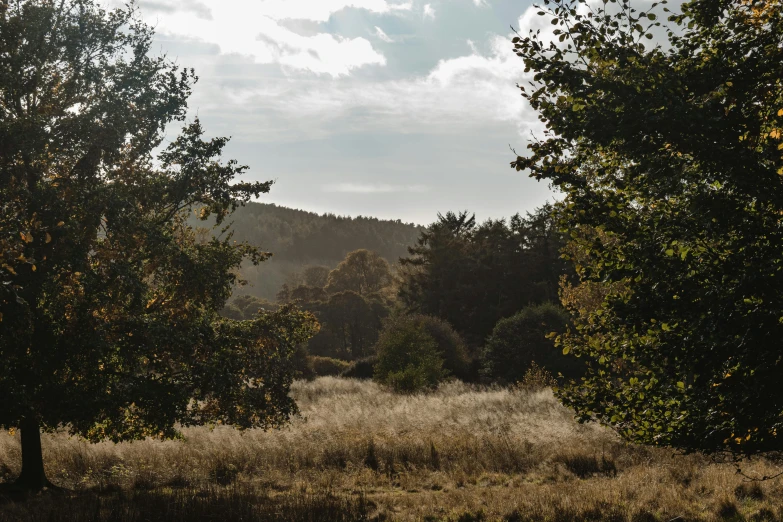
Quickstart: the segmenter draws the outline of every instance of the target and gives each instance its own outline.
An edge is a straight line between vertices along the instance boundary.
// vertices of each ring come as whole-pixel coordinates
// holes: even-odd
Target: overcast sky
[[[510,25],[524,30],[549,21],[537,19],[528,0],[139,0],[142,17],[157,28],[156,48],[184,66],[193,67],[200,78],[190,102],[191,116],[198,115],[210,135],[231,135],[228,156],[250,166],[249,178],[277,180],[270,193],[260,200],[290,207],[348,215],[368,215],[426,224],[435,220],[437,212],[471,210],[481,219],[504,217],[533,209],[553,197],[549,187],[509,168],[514,156],[509,146],[523,152],[532,132],[540,133],[539,123],[514,86],[524,78],[522,61],[512,53]]]

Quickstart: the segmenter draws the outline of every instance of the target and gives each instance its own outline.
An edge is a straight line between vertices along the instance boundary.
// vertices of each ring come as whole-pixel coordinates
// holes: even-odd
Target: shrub
[[[420,328],[434,340],[437,352],[443,360],[443,368],[460,379],[466,380],[470,373],[471,362],[465,342],[449,323],[439,318],[421,314],[412,314],[410,315],[399,315],[386,320],[382,332],[388,332],[414,328]]]
[[[339,375],[344,378],[367,379],[373,379],[374,367],[377,362],[377,356],[369,356],[355,361],[344,371]]]
[[[554,345],[554,341],[546,336],[551,332],[563,333],[569,320],[567,312],[556,304],[546,303],[525,308],[513,316],[499,321],[488,339],[482,355],[482,375],[489,380],[507,384],[519,381],[531,367],[533,362],[554,375],[561,373],[567,377],[575,377],[581,373],[582,362],[573,357],[564,356]]]
[[[352,363],[338,359],[328,357],[316,356],[310,356],[309,359],[311,368],[316,376],[337,376],[350,367]]]
[[[557,382],[550,372],[537,365],[535,361],[533,361],[521,380],[516,385],[521,389],[529,391],[536,391],[555,386]]]
[[[374,376],[377,381],[390,386],[397,391],[410,393],[437,386],[450,373],[444,367],[444,361],[435,339],[428,332],[423,325],[414,321],[396,320],[387,323],[382,332],[376,347],[378,359],[374,371]]]

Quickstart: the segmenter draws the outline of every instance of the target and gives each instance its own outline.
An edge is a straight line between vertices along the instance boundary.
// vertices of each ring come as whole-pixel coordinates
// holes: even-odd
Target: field
[[[478,388],[450,382],[432,394],[408,396],[391,394],[371,382],[321,377],[313,382],[296,382],[293,390],[302,414],[283,430],[239,432],[225,427],[184,429],[184,440],[91,445],[59,433],[43,437],[49,478],[72,492],[45,493],[25,503],[0,503],[0,520],[61,521],[120,520],[126,521],[189,520],[448,520],[464,522],[483,520],[530,521],[652,521],[783,520],[783,479],[752,483],[736,473],[734,466],[714,463],[703,457],[675,455],[669,450],[627,446],[606,430],[594,425],[578,425],[548,390]],[[0,433],[0,480],[11,480],[21,464],[17,436]],[[743,466],[745,475],[772,474],[778,469],[772,462],[756,461]]]

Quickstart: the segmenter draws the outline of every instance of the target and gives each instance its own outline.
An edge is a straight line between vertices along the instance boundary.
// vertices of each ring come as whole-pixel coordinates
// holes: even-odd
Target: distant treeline
[[[283,304],[293,304],[314,314],[322,327],[297,353],[299,376],[342,374],[357,377],[375,376],[398,389],[410,391],[433,385],[448,375],[463,379],[512,383],[521,380],[534,362],[554,374],[577,375],[580,369],[565,361],[546,336],[553,331],[563,332],[569,317],[557,304],[560,283],[570,273],[559,253],[565,241],[555,224],[552,206],[545,205],[532,213],[479,223],[468,212],[442,214],[428,227],[420,229],[395,268],[376,252],[366,248],[354,250],[337,263],[311,264],[291,265],[273,300],[237,294],[222,312],[231,319],[252,319],[260,309],[271,311]],[[372,220],[385,225],[397,223]]]
[[[234,239],[251,243],[273,253],[272,259],[257,266],[243,266],[242,275],[250,284],[236,290],[235,295],[247,294],[273,300],[284,283],[295,286],[290,278],[308,266],[326,266],[332,268],[342,261],[349,252],[359,249],[367,249],[377,253],[393,266],[400,257],[407,255],[407,247],[415,243],[423,227],[397,220],[393,221],[361,216],[353,218],[328,214],[320,214],[277,206],[273,204],[251,203],[240,208],[231,216]]]

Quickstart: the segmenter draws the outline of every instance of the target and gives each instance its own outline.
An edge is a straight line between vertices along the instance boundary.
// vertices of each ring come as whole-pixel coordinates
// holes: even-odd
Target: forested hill
[[[415,243],[422,227],[412,224],[369,217],[345,217],[332,214],[319,214],[270,204],[250,203],[246,206],[239,208],[232,216],[235,239],[249,242],[273,253],[273,258],[257,267],[244,267],[242,276],[251,284],[237,291],[271,299],[288,277],[299,272],[306,266],[319,265],[333,268],[351,251],[362,248],[375,251],[394,266],[399,257],[407,255],[407,247]]]

